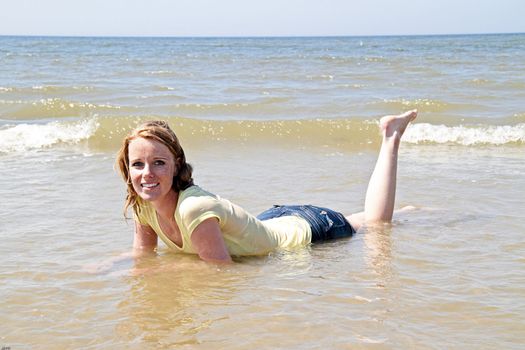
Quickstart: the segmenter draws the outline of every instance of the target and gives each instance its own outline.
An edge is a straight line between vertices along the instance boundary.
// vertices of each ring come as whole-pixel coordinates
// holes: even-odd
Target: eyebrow
[[[152,158],[154,159],[152,160],[168,160],[169,158],[170,157],[156,156]],[[141,157],[137,157],[139,158],[129,158],[130,162],[135,161],[141,161],[144,159]]]

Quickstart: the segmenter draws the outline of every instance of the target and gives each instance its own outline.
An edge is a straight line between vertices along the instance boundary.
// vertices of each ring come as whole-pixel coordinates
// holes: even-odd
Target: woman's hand
[[[132,261],[132,259],[136,257],[136,252],[132,251],[130,252],[125,252],[117,256],[112,257],[105,260],[99,263],[94,264],[90,264],[83,267],[84,271],[90,274],[102,274],[109,273],[113,267],[117,264],[127,260]]]
[[[217,218],[209,218],[198,225],[191,235],[191,241],[198,254],[201,259],[207,262],[218,263],[233,263],[228,251],[221,232]]]
[[[133,245],[133,250],[130,252],[126,252],[114,257],[107,259],[101,263],[86,265],[83,270],[91,274],[100,274],[109,272],[113,267],[116,264],[129,259],[133,259],[137,260],[139,258],[148,256],[154,254],[157,246],[158,238],[156,234],[151,227],[135,222],[135,229]]]

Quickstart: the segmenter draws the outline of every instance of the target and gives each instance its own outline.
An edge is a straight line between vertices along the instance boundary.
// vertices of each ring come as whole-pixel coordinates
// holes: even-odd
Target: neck
[[[160,217],[167,220],[173,220],[178,200],[179,193],[172,189],[167,196],[166,196],[161,200],[151,202],[153,207]]]

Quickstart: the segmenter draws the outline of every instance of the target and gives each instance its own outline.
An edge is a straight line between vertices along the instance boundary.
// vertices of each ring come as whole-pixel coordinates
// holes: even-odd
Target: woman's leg
[[[381,147],[376,164],[370,179],[366,194],[364,212],[351,215],[347,219],[356,230],[366,222],[390,222],[393,214],[395,198],[398,152],[401,138],[408,124],[417,117],[417,110],[412,110],[396,116],[386,116],[380,119],[380,128],[383,136]]]

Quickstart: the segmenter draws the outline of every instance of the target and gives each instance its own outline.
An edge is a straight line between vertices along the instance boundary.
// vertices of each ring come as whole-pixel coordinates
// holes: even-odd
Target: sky
[[[525,32],[525,0],[277,0],[53,0],[0,0],[0,35],[50,35],[73,36],[287,36],[338,36],[456,34]]]

